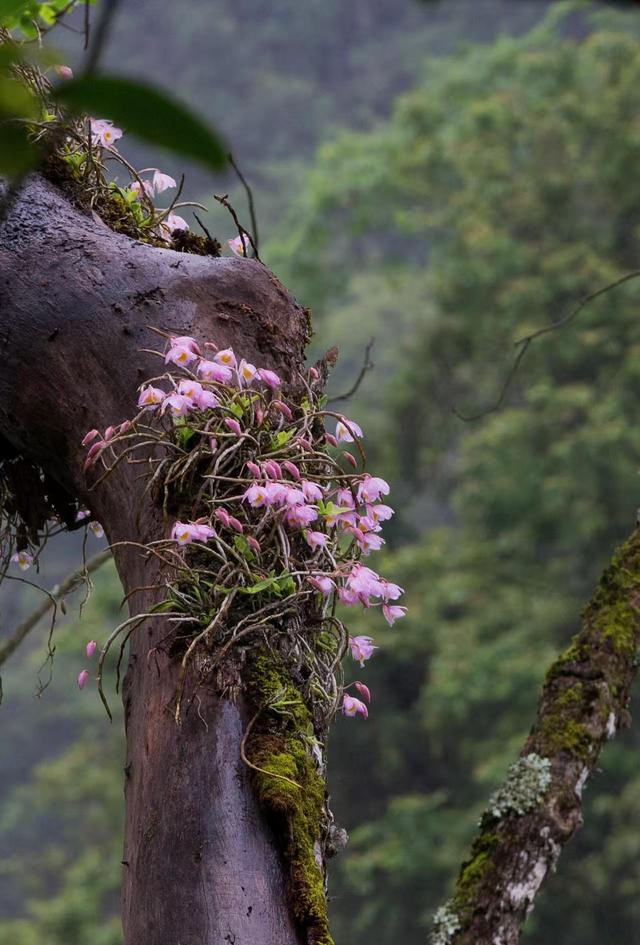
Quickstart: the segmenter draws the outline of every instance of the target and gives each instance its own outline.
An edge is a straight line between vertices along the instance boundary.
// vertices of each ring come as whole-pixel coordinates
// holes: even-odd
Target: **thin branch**
[[[252,189],[244,176],[240,170],[232,154],[228,153],[228,160],[239,179],[245,191],[247,198],[251,224],[251,228],[255,245],[255,249],[256,257],[258,257],[258,249],[259,243],[257,217]]]
[[[371,359],[370,355],[376,339],[372,337],[366,346],[362,366],[358,376],[351,388],[346,392],[340,395],[328,399],[327,403],[330,404],[348,400],[355,395],[368,371],[374,368],[374,363]]]
[[[582,629],[547,672],[534,725],[503,787],[494,794],[480,822],[480,830],[463,865],[451,901],[436,914],[433,941],[439,942],[448,928],[447,945],[515,945],[546,874],[554,870],[562,849],[582,823],[581,795],[588,778],[596,768],[604,745],[620,728],[629,725],[628,705],[632,685],[638,672],[637,654],[640,643],[640,528],[616,552],[583,614]]]
[[[455,406],[451,409],[457,417],[466,422],[472,422],[490,414],[500,409],[512,382],[531,344],[540,337],[563,327],[574,319],[588,304],[625,283],[640,276],[640,269],[629,272],[608,284],[583,297],[576,306],[560,319],[530,333],[517,340],[513,345],[520,349],[506,377],[496,401],[490,406],[472,415],[463,415]]]
[[[85,76],[94,73],[97,68],[113,25],[113,21],[121,0],[102,0],[103,4],[101,14],[96,24],[92,39],[89,44],[89,33],[90,29],[88,9],[88,3],[85,7],[85,49],[89,47],[84,70]]]
[[[257,246],[250,232],[242,226],[235,210],[228,200],[228,195],[214,195],[214,199],[228,210],[233,219],[241,239],[245,257],[248,258],[247,247],[247,240],[251,246],[257,260],[261,261],[259,256]]]
[[[0,666],[4,664],[28,634],[51,609],[85,579],[86,575],[93,573],[107,561],[111,558],[111,550],[103,550],[90,559],[86,564],[72,572],[57,588],[52,590],[49,595],[18,627],[0,649]]]

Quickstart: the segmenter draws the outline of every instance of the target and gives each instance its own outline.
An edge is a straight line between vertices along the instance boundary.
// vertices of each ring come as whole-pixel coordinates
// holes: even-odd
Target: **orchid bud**
[[[255,410],[256,425],[261,426],[264,420],[264,410],[260,407],[256,407]]]
[[[78,689],[82,690],[85,686],[89,678],[89,672],[86,670],[82,670],[79,674],[77,680]]]
[[[350,452],[346,451],[343,454],[344,457],[349,463],[353,468],[357,468],[358,464],[354,456]]]
[[[86,446],[94,440],[94,439],[100,435],[98,429],[92,429],[86,433],[81,443],[82,447]]]
[[[314,448],[312,443],[307,439],[302,437],[298,437],[295,441],[299,446],[308,451],[313,451]]]
[[[367,702],[371,703],[371,696],[369,688],[363,683],[359,681],[355,681],[355,686],[358,691],[363,697]]]
[[[128,432],[132,427],[132,423],[129,419],[122,422],[117,430],[118,433],[121,434]]]
[[[262,472],[258,464],[252,461],[247,461],[246,465],[253,478],[261,478]]]
[[[291,410],[287,404],[280,400],[273,400],[271,404],[274,408],[284,415],[287,419],[292,420],[293,415]]]
[[[97,646],[97,642],[94,640],[92,640],[87,643],[86,648],[86,652],[87,658],[91,659],[95,653]]]
[[[56,74],[62,79],[69,80],[73,78],[73,70],[67,65],[56,65],[55,70]]]
[[[336,437],[329,433],[325,433],[325,441],[331,445],[331,446],[336,447],[338,446],[338,442],[336,438]]]
[[[237,419],[228,417],[223,420],[225,424],[229,430],[237,436],[241,436],[242,432],[240,425]]]
[[[221,508],[216,510],[214,514],[216,519],[221,522],[226,526],[229,527],[230,518],[229,513],[223,508]]]
[[[318,371],[315,367],[311,367],[309,370],[309,375],[312,381],[314,381],[318,380],[319,376],[319,372]]]
[[[106,428],[104,435],[104,441],[107,442],[113,438],[115,431],[114,426],[110,426]]]
[[[299,481],[301,478],[301,474],[299,468],[293,463],[289,461],[283,461],[282,465],[290,474],[295,480]]]
[[[214,437],[210,437],[209,441],[209,445],[212,453],[216,453],[218,449],[218,442],[216,438]]]
[[[228,524],[238,533],[242,533],[244,529],[242,523],[235,517],[229,515],[229,520]]]
[[[250,548],[255,552],[259,554],[261,550],[260,543],[252,536],[247,536],[247,542]]]

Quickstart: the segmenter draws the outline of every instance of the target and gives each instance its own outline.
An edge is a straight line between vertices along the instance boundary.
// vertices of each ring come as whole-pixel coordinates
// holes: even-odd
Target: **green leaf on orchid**
[[[184,157],[198,161],[214,171],[224,169],[227,151],[219,135],[187,108],[168,94],[150,85],[111,75],[88,75],[69,81],[54,90],[54,96],[61,105],[78,114],[104,115],[128,132],[151,144],[162,146]]]
[[[274,451],[281,448],[289,442],[294,435],[294,430],[290,430],[288,431],[280,431],[273,436],[271,440],[271,446]]]
[[[228,408],[234,415],[237,419],[241,419],[244,415],[244,409],[241,404],[237,403],[231,403]]]
[[[254,560],[255,556],[249,545],[247,539],[242,535],[235,535],[233,541],[235,547],[238,551],[246,560],[250,562]]]

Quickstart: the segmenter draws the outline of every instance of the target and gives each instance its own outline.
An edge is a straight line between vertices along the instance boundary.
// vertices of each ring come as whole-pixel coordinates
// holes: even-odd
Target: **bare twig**
[[[71,573],[58,587],[52,590],[50,594],[18,627],[0,649],[0,666],[12,655],[23,640],[56,603],[60,601],[85,579],[86,575],[94,572],[112,557],[110,550],[102,550],[85,564]]]
[[[246,179],[239,168],[232,154],[228,153],[228,160],[239,179],[246,193],[253,237],[255,245],[255,252],[257,258],[259,242],[257,219],[253,194],[252,190]]]
[[[356,394],[365,376],[369,370],[373,369],[374,364],[370,356],[376,339],[372,337],[366,346],[362,366],[358,376],[351,388],[345,393],[329,398],[327,402],[330,404],[348,400]]]
[[[519,350],[506,377],[496,401],[490,406],[473,415],[463,415],[455,406],[451,409],[457,417],[466,422],[471,422],[477,420],[498,410],[502,405],[506,395],[523,359],[532,343],[540,337],[563,327],[574,319],[588,304],[625,283],[640,276],[640,269],[629,272],[608,284],[583,297],[578,304],[563,317],[517,340],[513,345]]]
[[[242,242],[244,255],[248,258],[247,247],[247,241],[249,242],[257,260],[261,261],[259,256],[257,246],[250,232],[242,226],[235,210],[228,199],[228,195],[214,195],[214,199],[228,210],[234,221]]]

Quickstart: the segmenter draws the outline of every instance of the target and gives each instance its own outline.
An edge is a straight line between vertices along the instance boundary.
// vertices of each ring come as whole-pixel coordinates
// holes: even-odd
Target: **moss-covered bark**
[[[585,782],[596,764],[604,744],[628,718],[629,692],[637,671],[637,658],[640,645],[640,530],[636,530],[616,552],[583,613],[581,630],[547,673],[534,726],[505,784],[494,796],[481,820],[481,831],[461,869],[451,901],[437,914],[432,937],[433,945],[515,945],[545,875],[553,868],[562,848],[581,824],[581,795]]]
[[[253,656],[246,678],[247,696],[254,714],[247,738],[246,755],[253,768],[254,782],[259,803],[273,827],[286,865],[290,903],[296,921],[304,931],[309,945],[333,945],[327,915],[323,843],[327,822],[325,779],[320,767],[321,755],[310,710],[281,658],[265,648]]]

